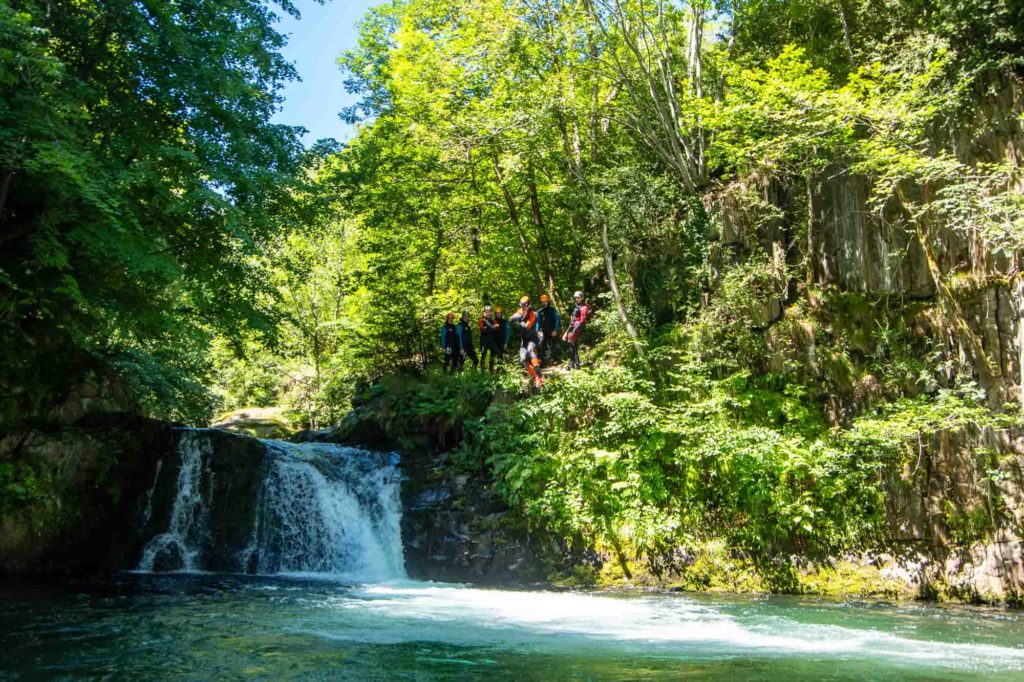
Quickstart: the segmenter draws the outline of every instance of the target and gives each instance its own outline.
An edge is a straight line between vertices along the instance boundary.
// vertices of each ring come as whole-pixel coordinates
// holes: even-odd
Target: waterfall
[[[203,464],[211,452],[210,444],[199,436],[199,432],[187,432],[181,437],[178,447],[181,463],[177,479],[177,492],[172,509],[170,523],[167,531],[154,537],[146,546],[137,570],[150,572],[159,567],[177,562],[182,571],[194,571],[198,569],[196,561],[206,528],[207,500],[200,491],[204,468]],[[151,489],[147,503],[147,515],[152,514],[150,506],[153,494]]]
[[[212,430],[183,430],[176,449],[181,461],[174,481],[169,473],[153,487],[168,485],[174,487],[167,520],[146,544],[137,567],[138,571],[228,571],[267,574],[290,573],[330,574],[361,582],[404,577],[403,550],[400,533],[401,510],[399,456],[330,444],[253,440]]]
[[[401,513],[396,456],[322,444],[295,444],[275,442],[270,446],[282,454],[272,459],[272,466],[264,485],[254,548],[259,573],[302,572],[327,573],[382,578],[396,577],[403,573],[403,559],[399,528]]]

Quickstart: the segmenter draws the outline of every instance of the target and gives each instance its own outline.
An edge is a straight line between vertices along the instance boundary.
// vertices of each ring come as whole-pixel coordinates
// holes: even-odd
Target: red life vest
[[[589,305],[585,303],[575,307],[573,311],[570,325],[565,337],[567,342],[574,343],[580,338],[583,326],[586,322],[590,313]]]

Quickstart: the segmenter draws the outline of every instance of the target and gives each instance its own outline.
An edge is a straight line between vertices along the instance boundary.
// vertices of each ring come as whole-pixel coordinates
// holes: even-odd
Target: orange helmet
[[[541,303],[549,302],[550,300],[549,296],[545,293],[540,295],[539,299]]]
[[[454,319],[455,315],[454,312],[447,312],[445,317],[446,321],[450,321]]]
[[[504,312],[503,307],[499,306],[494,308],[494,312],[497,313],[502,313]]]

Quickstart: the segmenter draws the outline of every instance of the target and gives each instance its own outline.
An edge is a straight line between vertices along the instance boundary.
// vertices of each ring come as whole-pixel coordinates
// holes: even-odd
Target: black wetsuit
[[[459,367],[462,367],[467,359],[471,361],[474,367],[479,367],[479,361],[473,343],[472,325],[460,320],[459,326],[461,331],[462,348],[465,352],[465,356],[460,354],[459,359]]]
[[[498,340],[501,330],[496,321],[482,316],[479,321],[480,335],[480,362],[481,368],[488,367],[489,371],[493,372],[494,368],[495,356],[498,352],[502,341]]]
[[[500,363],[504,356],[509,337],[508,321],[503,317],[500,319],[496,319],[495,322],[498,328],[494,335],[495,343],[495,353]]]
[[[558,311],[552,304],[546,306],[542,305],[537,309],[538,322],[539,330],[542,335],[538,350],[538,355],[548,362],[554,360],[554,351],[555,347],[554,338],[555,333],[559,330],[560,323]]]
[[[579,357],[578,346],[582,330],[588,319],[590,314],[590,306],[584,302],[576,305],[572,313],[571,318],[564,337],[568,345],[569,351],[569,369],[580,369],[581,366]]]
[[[441,329],[441,343],[444,356],[443,362],[445,369],[454,371],[459,367],[460,349],[460,341],[457,326],[453,323],[446,322]]]

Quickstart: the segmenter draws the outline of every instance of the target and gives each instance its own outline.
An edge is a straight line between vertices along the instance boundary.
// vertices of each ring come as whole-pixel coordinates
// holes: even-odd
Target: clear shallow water
[[[711,679],[716,680],[946,680],[987,679],[1024,680],[1024,612],[905,604],[851,603],[784,597],[756,598],[485,590],[407,581],[353,587],[330,579],[298,576],[272,578],[201,575],[137,575],[109,581],[54,584],[8,582],[0,586],[0,679],[106,678],[129,679],[188,679],[631,680]]]

